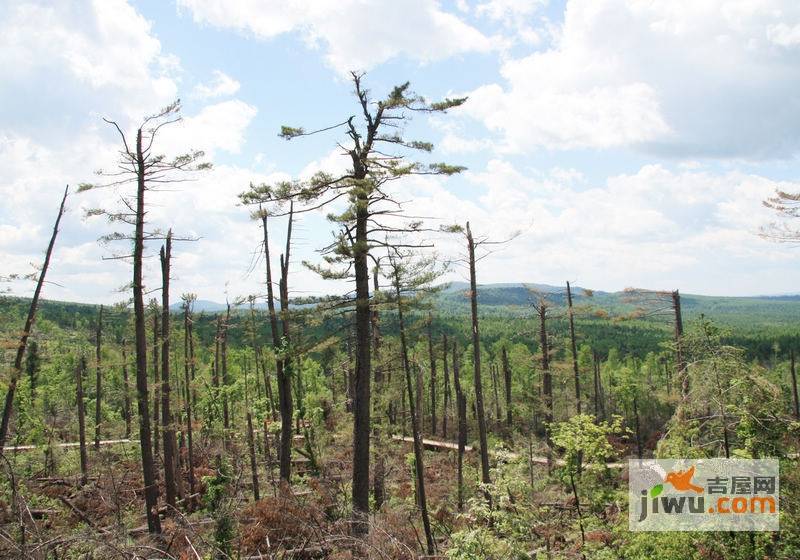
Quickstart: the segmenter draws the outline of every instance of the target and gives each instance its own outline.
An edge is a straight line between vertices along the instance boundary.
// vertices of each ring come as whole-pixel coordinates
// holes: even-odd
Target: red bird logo
[[[692,484],[692,478],[695,472],[695,465],[684,471],[669,472],[665,477],[665,481],[671,484],[677,491],[687,491],[691,490],[697,493],[703,493],[703,488],[699,486]]]

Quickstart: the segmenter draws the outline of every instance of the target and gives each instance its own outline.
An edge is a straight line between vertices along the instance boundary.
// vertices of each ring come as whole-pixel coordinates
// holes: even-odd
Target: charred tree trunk
[[[0,423],[0,453],[4,447],[8,433],[16,388],[22,371],[22,365],[27,343],[35,322],[39,300],[57,236],[60,222],[65,210],[65,204],[68,194],[69,187],[67,186],[64,192],[48,246],[45,255],[41,271],[38,276],[35,290],[29,306],[24,327],[16,351],[15,359],[5,397],[2,419]]]
[[[140,442],[148,529],[150,533],[161,533],[160,519],[157,512],[158,490],[156,483],[155,470],[152,449],[152,437],[150,425],[147,379],[147,343],[145,321],[143,271],[144,233],[144,222],[145,168],[142,141],[142,130],[138,129],[137,134],[136,158],[137,162],[137,196],[133,267],[133,291],[135,326],[137,400],[139,419]]]
[[[85,407],[83,387],[83,378],[86,368],[86,359],[81,355],[76,368],[76,395],[78,414],[79,438],[79,446],[81,475],[80,482],[81,486],[86,485],[88,478],[88,458],[86,446]]]
[[[511,374],[511,370],[506,347],[503,345],[501,355],[504,374],[506,405],[506,425],[509,432],[512,428],[512,395]]]
[[[101,355],[102,325],[103,309],[102,304],[99,309],[96,329],[95,346],[96,375],[95,384],[95,433],[94,446],[96,451],[99,451],[100,446],[101,418],[102,384]]]
[[[571,352],[575,388],[576,410],[579,415],[582,413],[580,380],[576,339],[574,321],[574,311],[572,299],[572,295],[570,283],[566,282],[567,290],[568,312]]]
[[[434,351],[432,329],[432,317],[429,315],[427,323],[427,331],[430,371],[430,407],[431,431],[432,435],[436,436],[437,432],[436,399],[436,360]]]
[[[165,245],[161,248],[160,255],[162,278],[162,323],[161,327],[162,339],[161,355],[162,359],[161,370],[162,375],[161,384],[161,397],[163,432],[164,478],[166,502],[170,507],[175,508],[177,491],[176,472],[176,439],[170,404],[171,391],[170,378],[170,301],[169,295],[172,234],[170,230],[167,235]]]
[[[466,232],[468,248],[470,279],[470,295],[471,311],[473,358],[474,368],[474,380],[477,420],[479,432],[481,469],[482,481],[485,485],[490,483],[490,469],[488,453],[488,444],[481,376],[481,359],[479,326],[477,306],[477,293],[475,247],[474,239],[468,221],[466,227]]]
[[[130,391],[130,387],[128,371],[127,344],[127,340],[123,338],[121,351],[122,355],[123,392],[123,414],[125,422],[125,438],[130,440],[131,434],[131,414]]]
[[[425,485],[422,442],[420,430],[420,416],[416,412],[414,393],[412,384],[411,367],[409,362],[401,295],[399,272],[395,269],[395,293],[397,304],[401,349],[409,407],[411,412],[411,416],[417,492],[417,502],[419,506],[426,538],[427,551],[428,555],[433,555],[435,551],[435,546],[428,512]]]

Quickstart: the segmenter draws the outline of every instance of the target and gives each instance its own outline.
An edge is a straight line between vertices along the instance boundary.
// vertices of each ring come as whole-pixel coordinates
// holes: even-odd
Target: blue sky
[[[471,220],[474,229],[501,237],[519,229],[521,236],[481,263],[481,282],[573,283],[597,289],[618,290],[630,286],[708,294],[739,295],[798,292],[798,247],[766,241],[756,233],[775,217],[760,202],[777,188],[799,191],[797,166],[800,135],[800,6],[788,0],[678,0],[660,3],[625,0],[339,1],[103,0],[63,3],[11,0],[0,5],[0,64],[8,71],[0,87],[0,173],[0,257],[4,274],[28,271],[41,257],[62,186],[92,180],[93,170],[113,165],[117,139],[100,117],[113,118],[130,131],[142,117],[181,97],[184,121],[164,137],[162,148],[168,153],[191,147],[205,149],[216,169],[173,192],[153,195],[150,222],[201,238],[176,248],[174,292],[195,291],[200,298],[217,300],[262,292],[260,264],[250,272],[260,232],[235,197],[250,183],[308,176],[314,170],[340,168],[347,163],[336,151],[336,133],[287,142],[276,137],[281,124],[312,128],[340,122],[355,111],[348,70],[367,71],[366,83],[377,97],[406,80],[425,97],[470,96],[464,107],[433,118],[417,115],[407,133],[435,143],[434,159],[468,166],[468,172],[448,179],[416,178],[395,186],[411,213],[430,215],[432,224]],[[119,248],[99,246],[97,238],[112,229],[100,219],[84,219],[83,209],[117,204],[117,196],[106,191],[72,197],[51,271],[48,297],[80,301],[117,302],[131,272],[124,262],[104,260]],[[301,260],[319,260],[317,251],[329,241],[332,228],[319,213],[306,216],[299,225],[293,269],[298,294],[342,291],[343,286],[325,282],[301,266]],[[437,251],[446,258],[460,253],[453,239],[435,239]],[[146,273],[154,287],[159,277],[151,259]],[[14,293],[30,292],[28,284],[12,284]],[[462,279],[465,272],[455,269],[449,278]]]

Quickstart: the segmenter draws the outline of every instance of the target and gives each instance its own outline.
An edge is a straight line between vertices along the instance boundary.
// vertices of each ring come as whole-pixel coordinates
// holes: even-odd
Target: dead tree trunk
[[[79,446],[81,475],[80,482],[81,486],[86,485],[88,478],[88,458],[86,446],[85,409],[83,386],[83,378],[86,367],[86,359],[81,355],[76,368],[76,394],[78,414],[79,438]]]
[[[430,371],[430,402],[431,409],[430,413],[431,425],[431,431],[432,435],[436,436],[437,432],[436,399],[436,360],[434,351],[432,329],[432,319],[429,314],[427,324],[427,331]]]
[[[463,476],[463,462],[467,439],[467,426],[466,399],[461,386],[460,381],[459,364],[457,352],[457,343],[454,339],[452,352],[453,370],[453,379],[456,396],[456,403],[458,423],[458,467],[457,471],[458,493],[458,505],[459,511],[463,511],[464,499]]]
[[[34,326],[39,300],[57,236],[60,222],[65,210],[65,204],[68,194],[69,187],[67,186],[64,192],[48,246],[45,255],[41,271],[38,276],[35,290],[29,306],[25,323],[16,352],[15,359],[6,393],[2,418],[0,422],[0,453],[4,447],[7,438],[13,407],[15,392],[22,370],[22,364],[28,340]]]
[[[247,435],[247,439],[250,462],[252,487],[253,487],[253,496],[255,501],[260,501],[260,493],[257,462],[255,448],[255,441],[250,404],[248,378],[248,368],[244,367],[244,380],[245,402],[246,413]]]
[[[600,371],[600,362],[596,351],[593,351],[594,389],[594,402],[595,416],[597,420],[605,419],[605,408]]]
[[[448,437],[448,406],[451,400],[451,391],[449,381],[448,356],[448,343],[447,334],[442,334],[443,354],[443,371],[444,381],[443,400],[442,423],[442,434],[445,439]]]
[[[190,495],[195,493],[194,463],[193,448],[193,437],[191,391],[190,366],[194,359],[190,343],[191,329],[190,324],[191,320],[190,315],[190,300],[187,298],[184,309],[184,378],[185,392],[184,411],[186,422],[186,439],[189,483]]]
[[[221,367],[220,362],[220,355],[222,331],[222,318],[217,314],[216,319],[215,350],[214,359],[214,364],[212,376],[212,385],[214,392],[213,412],[214,416],[213,421],[216,423],[219,419],[219,412],[217,406],[220,396],[220,371]]]
[[[251,298],[250,305],[251,327],[251,343],[254,352],[255,370],[256,378],[258,378],[260,366],[263,374],[263,380],[265,391],[269,406],[270,414],[273,419],[277,419],[277,413],[274,400],[270,376],[266,366],[266,362],[263,356],[262,349],[256,338],[256,329],[255,300]]]
[[[376,392],[378,396],[378,404],[381,408],[377,418],[373,423],[373,436],[375,440],[375,464],[373,478],[373,498],[375,510],[380,511],[385,499],[385,465],[384,456],[385,452],[383,438],[383,424],[389,414],[384,405],[384,380],[383,369],[380,361],[381,339],[379,320],[380,320],[377,302],[379,289],[379,269],[377,265],[373,270],[373,298],[376,302],[371,311],[371,322],[373,346],[374,380]]]
[[[688,397],[689,389],[689,382],[687,365],[683,354],[682,341],[683,331],[680,296],[679,291],[676,290],[671,293],[674,316],[674,334],[677,377],[681,382],[681,395],[684,400]]]
[[[96,373],[95,388],[95,433],[94,446],[96,451],[99,451],[100,446],[101,418],[102,384],[101,355],[102,324],[103,312],[103,304],[99,309],[96,329],[95,348]]]
[[[495,410],[496,423],[500,424],[502,416],[499,394],[498,368],[497,364],[491,361],[490,366],[490,370],[492,382]]]
[[[190,362],[189,360],[191,379],[190,378],[191,390],[191,406],[192,414],[196,419],[197,415],[197,397],[195,384],[196,370],[196,364],[194,348],[193,327],[193,318],[190,311],[190,315],[188,325],[188,332],[187,334],[188,338]]]
[[[131,434],[131,414],[130,391],[130,385],[128,372],[127,343],[126,339],[122,339],[122,347],[121,351],[122,355],[123,392],[123,414],[125,422],[125,438],[130,440]]]
[[[160,322],[161,320],[157,304],[153,301],[153,450],[155,455],[159,455],[160,443],[160,434],[159,430],[160,426],[161,395],[160,360]]]
[[[161,398],[163,431],[164,479],[166,502],[173,509],[176,505],[177,486],[176,479],[176,439],[170,404],[171,391],[170,378],[170,318],[169,303],[171,251],[172,235],[171,230],[167,235],[165,245],[161,247],[160,255],[162,278],[162,323],[161,327],[162,341],[161,355],[162,359],[161,370]]]
[[[795,353],[793,349],[790,352],[790,371],[792,383],[792,389],[794,410],[793,410],[795,419],[800,420],[800,402],[798,398],[798,391],[796,371]]]
[[[637,450],[637,455],[638,459],[642,459],[643,455],[643,446],[641,437],[640,424],[640,418],[638,408],[638,400],[636,395],[634,393],[633,400],[633,409],[635,425],[635,434]]]
[[[395,268],[395,293],[397,304],[398,318],[403,366],[405,375],[408,401],[411,414],[417,493],[417,502],[419,506],[426,538],[427,554],[434,555],[435,547],[428,513],[425,486],[423,453],[420,429],[420,417],[416,412],[414,393],[412,384],[411,369],[409,361],[400,287],[399,271]]]
[[[501,355],[504,374],[506,405],[506,424],[509,431],[512,429],[512,398],[511,375],[511,370],[506,347],[503,345]]]
[[[145,323],[143,270],[144,230],[145,208],[144,204],[146,172],[142,142],[142,128],[137,130],[136,154],[137,193],[133,267],[133,291],[135,326],[137,395],[140,430],[140,442],[148,529],[150,533],[161,533],[160,519],[157,512],[158,490],[156,483],[155,468],[152,451],[152,444],[149,413],[147,378],[147,345]]]
[[[471,312],[474,380],[477,420],[479,433],[482,483],[490,484],[490,469],[488,453],[488,447],[487,430],[485,418],[483,393],[482,389],[481,368],[480,338],[477,305],[477,293],[475,247],[474,239],[468,221],[466,227],[470,277],[470,294]]]
[[[541,360],[543,376],[543,381],[544,413],[546,425],[545,430],[548,448],[548,457],[552,448],[551,433],[551,425],[554,419],[553,406],[553,397],[552,378],[549,361],[549,349],[546,325],[547,311],[548,307],[544,300],[541,300],[538,307],[540,323],[540,343],[542,355]]]
[[[227,443],[230,427],[230,418],[228,392],[227,391],[229,383],[227,361],[227,345],[228,331],[230,324],[230,305],[228,302],[222,334],[221,347],[221,382],[222,388],[223,418],[224,438]]]
[[[267,215],[264,211],[262,215],[263,239],[265,255],[268,306],[273,344],[273,348],[276,358],[276,368],[279,406],[281,418],[281,430],[279,451],[280,473],[280,480],[290,483],[291,469],[292,427],[293,406],[291,391],[291,381],[288,374],[285,370],[289,363],[285,358],[285,350],[281,341],[282,336],[278,326],[278,317],[275,307],[267,222]],[[290,214],[289,223],[293,220]],[[283,266],[281,272],[283,277]],[[285,339],[287,334],[283,333]],[[291,225],[288,230],[291,232]]]
[[[575,389],[576,409],[578,415],[582,414],[581,401],[580,378],[579,372],[577,348],[574,321],[574,310],[572,300],[572,294],[570,284],[568,281],[566,284],[567,288],[568,314],[571,349],[571,350]]]

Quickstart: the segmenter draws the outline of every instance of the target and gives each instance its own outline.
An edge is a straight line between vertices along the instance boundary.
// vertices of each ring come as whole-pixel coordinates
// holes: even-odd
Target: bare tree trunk
[[[221,376],[223,411],[223,418],[224,438],[227,443],[230,427],[230,420],[229,403],[227,391],[229,383],[227,361],[227,345],[228,331],[230,324],[230,305],[228,302],[222,335],[221,346]]]
[[[385,464],[384,457],[385,453],[383,437],[383,424],[388,414],[384,407],[383,397],[385,391],[383,369],[380,361],[381,337],[377,302],[371,309],[371,322],[373,346],[374,379],[376,392],[378,396],[378,405],[382,408],[373,425],[373,435],[375,439],[375,464],[373,478],[373,498],[375,510],[380,511],[385,499]],[[377,301],[379,289],[379,270],[377,266],[373,270],[373,299]]]
[[[448,404],[450,404],[451,398],[451,394],[449,380],[448,357],[448,343],[447,334],[442,334],[443,352],[443,365],[444,387],[443,402],[442,425],[442,433],[445,440],[448,436]]]
[[[353,461],[352,484],[353,522],[354,533],[358,535],[368,533],[369,528],[366,522],[369,511],[370,455],[371,389],[370,291],[368,262],[369,244],[368,235],[369,205],[368,194],[359,188],[356,192],[355,217],[355,239],[353,261],[355,277],[355,322],[356,338],[355,391],[353,407]]]
[[[138,129],[137,134],[136,158],[137,162],[137,197],[133,268],[133,291],[135,326],[136,358],[137,400],[139,418],[140,442],[148,529],[150,533],[161,533],[160,519],[157,512],[158,490],[156,483],[155,472],[152,450],[152,436],[150,426],[147,379],[147,346],[145,322],[143,271],[144,233],[144,219],[145,171],[142,147],[142,130]]]
[[[574,321],[574,313],[570,283],[566,282],[567,288],[568,313],[570,337],[572,361],[574,377],[575,388],[576,410],[579,415],[582,413],[581,402],[580,377],[579,372],[577,348]]]
[[[167,504],[174,509],[176,505],[177,486],[176,477],[176,439],[170,404],[171,391],[170,378],[170,312],[169,308],[170,302],[169,295],[172,233],[170,229],[167,235],[165,245],[161,249],[160,255],[162,275],[162,323],[161,330],[162,336],[161,397],[163,432],[164,473],[165,493]]]
[[[346,375],[345,384],[346,397],[345,402],[346,411],[349,413],[353,413],[353,406],[355,391],[355,371],[353,365],[355,361],[353,350],[353,345],[350,336],[350,332],[346,341],[346,348],[348,357],[347,366],[343,373]]]
[[[458,468],[457,472],[458,490],[458,505],[459,511],[463,510],[464,501],[463,474],[463,462],[467,439],[467,426],[466,399],[463,393],[460,382],[459,364],[457,352],[457,343],[454,339],[452,352],[453,368],[453,379],[456,395],[456,403],[458,423]]]
[[[643,455],[643,447],[641,438],[640,423],[640,419],[638,409],[637,398],[634,394],[633,401],[633,408],[635,423],[635,433],[637,449],[637,455],[638,459],[642,459]]]
[[[212,386],[214,390],[214,399],[213,406],[214,416],[213,420],[216,424],[219,418],[219,412],[217,406],[220,395],[220,375],[221,363],[220,359],[221,349],[222,327],[222,318],[217,314],[216,319],[215,348],[213,374],[212,375]]]
[[[598,420],[604,419],[604,402],[602,394],[602,390],[600,374],[600,365],[597,353],[594,350],[592,354],[593,360],[594,386],[594,402],[595,418]]]
[[[680,296],[679,291],[676,290],[671,293],[674,316],[674,336],[675,344],[677,377],[681,380],[681,395],[684,400],[688,397],[689,389],[689,382],[687,366],[683,354],[682,341],[683,331]]]
[[[256,338],[256,319],[254,301],[251,299],[250,311],[252,327],[251,338],[251,342],[254,352],[255,369],[256,379],[258,379],[259,367],[261,366],[266,395],[270,410],[270,414],[273,419],[277,419],[277,413],[274,400],[270,376],[266,366],[266,362],[263,356],[262,349]]]
[[[416,383],[415,406],[415,412],[420,431],[422,432],[424,424],[423,420],[424,416],[424,409],[423,405],[424,397],[424,382],[422,369],[415,355],[414,362],[414,370]]]
[[[126,347],[127,343],[126,339],[122,339],[122,363],[123,385],[123,394],[124,398],[123,405],[123,414],[125,422],[125,438],[130,440],[131,434],[131,413],[130,392],[130,388],[128,370],[128,360]]]
[[[793,410],[795,419],[800,419],[800,402],[798,399],[798,391],[796,371],[795,353],[793,349],[790,352],[790,371],[792,383],[792,389],[794,410]]]
[[[408,400],[411,414],[417,493],[417,501],[420,509],[426,540],[428,555],[434,555],[435,547],[428,513],[425,486],[423,455],[420,427],[420,416],[416,412],[415,402],[413,392],[411,373],[411,369],[409,361],[401,297],[399,272],[395,268],[395,293],[397,304],[398,318],[402,356],[405,375]]]
[[[255,501],[260,501],[260,493],[257,462],[255,448],[255,440],[250,405],[248,379],[248,368],[244,367],[244,380],[247,433],[247,440],[249,453],[251,473],[251,478],[253,490],[253,496]]]
[[[552,447],[551,434],[551,425],[554,419],[553,406],[553,398],[552,377],[549,365],[549,349],[546,325],[547,309],[546,303],[542,300],[539,305],[540,333],[540,343],[542,355],[541,359],[543,375],[543,389],[544,405],[545,409],[544,413],[546,425],[545,431],[548,447],[548,461]]]
[[[186,443],[187,449],[188,471],[190,495],[195,493],[194,463],[193,448],[193,437],[191,391],[190,366],[194,359],[190,342],[191,333],[190,302],[188,299],[185,304],[184,313],[184,376],[185,394],[184,411],[186,422],[186,433],[187,438]]]
[[[499,424],[501,421],[502,415],[500,405],[499,391],[498,387],[499,383],[498,378],[498,370],[497,366],[494,362],[490,362],[490,369],[494,400],[496,422]]]
[[[436,361],[433,344],[432,327],[432,318],[429,313],[427,324],[427,331],[430,371],[430,395],[431,409],[430,413],[431,423],[431,432],[435,437],[437,433],[436,399]]]
[[[468,247],[470,278],[470,291],[474,376],[474,380],[477,420],[479,432],[482,483],[490,484],[490,469],[488,453],[487,429],[485,419],[481,372],[480,337],[477,304],[476,262],[475,255],[475,243],[470,229],[469,222],[466,223],[466,231]]]
[[[160,362],[160,322],[161,320],[157,304],[154,303],[153,308],[153,450],[155,455],[159,455],[160,435],[159,429],[160,425],[161,393]]]
[[[280,480],[290,483],[291,471],[292,427],[293,406],[291,391],[291,380],[287,371],[290,361],[285,359],[285,350],[282,345],[277,313],[275,309],[273,283],[271,268],[267,220],[267,214],[262,212],[262,221],[266,267],[267,295],[273,346],[276,357],[276,366],[279,406],[281,418],[281,430],[279,451],[280,473]],[[292,217],[290,214],[288,231],[291,232]],[[287,333],[283,333],[283,338],[288,338]],[[283,278],[283,266],[280,274]],[[282,284],[278,289],[282,293]],[[287,239],[287,247],[290,240]]]
[[[41,271],[38,276],[35,290],[29,306],[25,323],[16,352],[14,364],[6,393],[2,418],[0,425],[0,452],[2,452],[7,438],[10,421],[13,410],[13,404],[15,392],[22,370],[22,364],[28,340],[34,326],[39,300],[57,236],[60,222],[65,210],[65,204],[68,194],[69,187],[67,186],[64,192],[48,246],[45,255]]]
[[[197,415],[197,397],[195,384],[196,370],[196,363],[194,349],[193,326],[193,317],[190,316],[190,319],[188,323],[188,337],[190,361],[189,361],[191,377],[190,381],[191,387],[191,408],[192,414],[196,419]]]
[[[94,446],[96,451],[99,451],[100,446],[101,418],[102,384],[101,361],[102,318],[103,316],[103,304],[99,309],[96,329],[95,352],[96,367],[95,394],[95,433]]]
[[[512,401],[511,370],[507,353],[507,349],[503,345],[501,354],[504,374],[506,403],[506,424],[509,431],[512,429]]]
[[[85,357],[81,356],[76,367],[76,394],[78,413],[79,439],[80,462],[81,474],[80,482],[81,486],[86,485],[88,478],[88,459],[86,445],[85,408],[83,386],[83,378],[86,367]]]

